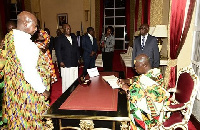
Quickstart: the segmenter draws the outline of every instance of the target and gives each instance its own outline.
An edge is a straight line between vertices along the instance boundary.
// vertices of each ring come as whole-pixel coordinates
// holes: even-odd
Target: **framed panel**
[[[110,16],[114,16],[114,9],[105,9],[105,17]]]
[[[67,13],[60,13],[62,14],[58,14],[57,17],[57,28],[62,28],[62,24],[68,23],[68,17]]]
[[[125,21],[125,17],[115,17],[115,25],[125,25],[126,24]]]
[[[125,37],[126,31],[125,33],[126,23],[126,15],[125,8],[126,0],[105,0],[104,3],[104,24],[103,29],[104,31],[107,26],[111,26],[114,27],[115,31],[114,30],[115,40],[115,49],[125,49]],[[104,32],[105,34],[105,31]],[[127,41],[127,38],[126,39]]]
[[[115,16],[126,16],[125,12],[125,8],[123,9],[115,9]]]
[[[114,18],[105,18],[105,25],[114,25]]]
[[[115,38],[124,38],[124,35],[125,31],[124,27],[115,27]]]
[[[105,1],[104,5],[105,3],[105,8],[114,8],[114,1],[112,0],[105,0],[104,3]]]
[[[115,8],[125,7],[125,0],[115,0]]]
[[[115,40],[115,49],[122,50],[124,49],[124,40]]]

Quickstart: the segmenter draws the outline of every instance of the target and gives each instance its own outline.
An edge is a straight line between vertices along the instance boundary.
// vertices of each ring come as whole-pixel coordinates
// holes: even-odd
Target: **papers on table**
[[[99,73],[96,66],[95,68],[94,68],[88,69],[87,70],[87,71],[90,77],[94,77],[99,75]]]
[[[116,88],[120,88],[120,86],[118,86],[117,82],[118,78],[113,75],[109,75],[111,76],[102,76],[103,79],[110,84],[110,85],[113,89]]]

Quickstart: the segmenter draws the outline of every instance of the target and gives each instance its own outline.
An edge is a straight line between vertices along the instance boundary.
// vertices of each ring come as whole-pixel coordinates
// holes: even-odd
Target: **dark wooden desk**
[[[70,127],[62,127],[61,119],[66,119],[71,120],[76,119],[80,120],[80,123],[79,124],[81,129],[95,128],[94,127],[93,120],[107,121],[111,121],[113,122],[112,127],[113,125],[112,129],[115,129],[115,122],[121,122],[121,129],[128,129],[128,127],[127,123],[130,121],[129,116],[128,104],[127,100],[126,95],[121,89],[119,89],[118,94],[118,100],[117,111],[103,111],[83,110],[67,110],[59,109],[60,107],[79,84],[77,79],[66,92],[64,92],[55,102],[50,108],[47,113],[48,114],[42,115],[46,118],[52,118],[58,120],[59,120],[59,125],[60,129],[65,129]],[[118,72],[101,72],[100,75],[110,75],[117,74],[118,76]],[[123,78],[122,76],[119,77]]]

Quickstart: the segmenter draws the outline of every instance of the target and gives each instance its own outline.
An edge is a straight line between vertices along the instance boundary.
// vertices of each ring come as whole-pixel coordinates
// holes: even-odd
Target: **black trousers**
[[[102,52],[102,53],[103,67],[104,71],[111,72],[112,71],[113,63],[113,54],[115,53],[111,52]]]
[[[94,57],[88,57],[84,58],[84,66],[83,75],[86,76],[87,74],[87,69],[90,69],[95,67],[95,58],[97,57],[92,56]]]

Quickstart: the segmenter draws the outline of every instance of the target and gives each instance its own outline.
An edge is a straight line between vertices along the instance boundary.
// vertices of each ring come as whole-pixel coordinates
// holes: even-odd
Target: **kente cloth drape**
[[[128,39],[129,41],[130,35],[130,0],[126,0],[125,11],[126,9],[126,27]]]
[[[170,58],[173,60],[177,59],[177,58],[184,43],[187,35],[187,33],[189,29],[192,17],[193,9],[194,11],[195,0],[190,0],[190,4],[189,7],[185,24],[184,31],[183,29],[185,12],[186,4],[187,0],[172,0],[171,7],[170,27]],[[177,66],[172,66],[170,69],[170,75],[169,79],[168,88],[172,88],[175,87],[176,79],[176,70]]]

